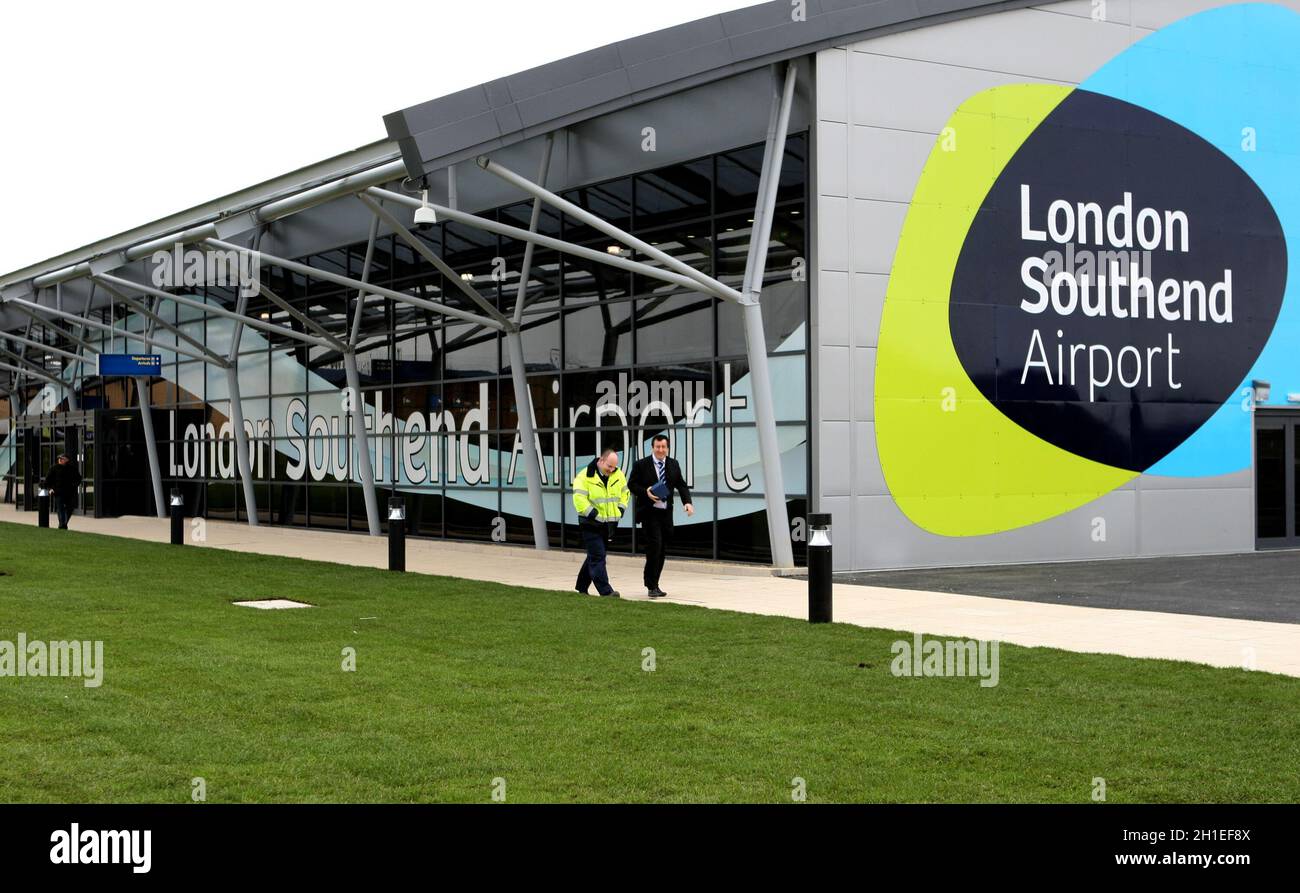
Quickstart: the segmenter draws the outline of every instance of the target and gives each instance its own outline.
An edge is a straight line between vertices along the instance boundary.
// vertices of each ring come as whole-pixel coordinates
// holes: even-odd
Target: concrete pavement
[[[1126,558],[1073,562],[881,571],[837,575],[837,582],[1008,599],[1099,608],[1153,611],[1294,624],[1300,623],[1300,550],[1288,549],[1229,554],[1146,558]]]
[[[1195,615],[1075,606],[844,583],[834,586],[834,615],[837,622],[942,636],[994,640],[1021,645],[1187,661],[1223,667],[1242,667],[1300,677],[1300,625]],[[806,618],[806,582],[774,576],[767,569],[746,565],[670,559],[662,579],[671,596],[661,601],[751,613]],[[407,544],[407,570],[547,589],[571,590],[582,555],[576,552],[540,552],[516,546],[411,539]],[[284,556],[361,566],[386,567],[387,541],[356,534],[267,526],[255,528],[231,522],[207,520],[204,547]],[[71,526],[77,530],[163,543],[169,540],[169,521],[142,517],[99,519],[74,516]],[[628,597],[643,598],[640,557],[612,555],[609,562],[612,582]],[[36,525],[36,513],[0,505],[0,521]]]

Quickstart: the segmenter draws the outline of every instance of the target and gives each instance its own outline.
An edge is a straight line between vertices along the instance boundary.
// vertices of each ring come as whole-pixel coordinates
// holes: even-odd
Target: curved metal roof
[[[388,139],[0,276],[0,293],[27,293],[36,277],[49,278],[80,265],[101,263],[113,268],[127,249],[197,227],[256,214],[270,201],[284,202],[346,176],[358,176],[401,158],[409,175],[417,177],[464,159],[615,110],[833,46],[991,12],[1041,5],[1045,0],[803,0],[803,19],[795,20],[795,0],[774,0],[680,25],[602,47],[385,115]]]
[[[384,121],[390,139],[397,143],[410,176],[419,177],[456,161],[602,114],[745,71],[853,41],[986,13],[1043,4],[1046,0],[805,0],[802,19],[795,19],[795,0],[775,0],[683,24],[588,51],[386,115]]]

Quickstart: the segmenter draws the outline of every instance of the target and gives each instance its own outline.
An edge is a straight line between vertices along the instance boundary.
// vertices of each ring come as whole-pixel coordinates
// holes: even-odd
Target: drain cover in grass
[[[312,605],[285,599],[278,599],[271,599],[234,602],[233,605],[266,610],[290,609],[295,608],[307,608],[312,607]]]

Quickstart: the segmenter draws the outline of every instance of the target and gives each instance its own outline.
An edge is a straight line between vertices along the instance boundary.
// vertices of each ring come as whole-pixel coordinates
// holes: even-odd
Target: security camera
[[[434,208],[428,204],[428,189],[421,190],[422,202],[421,207],[416,209],[413,220],[416,227],[420,229],[428,229],[437,223],[437,216]]]

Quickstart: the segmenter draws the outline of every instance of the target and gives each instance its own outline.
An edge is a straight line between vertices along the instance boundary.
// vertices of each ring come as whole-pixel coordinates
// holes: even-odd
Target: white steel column
[[[796,65],[792,62],[787,64],[783,87],[775,92],[766,141],[766,146],[744,283],[742,309],[764,488],[773,566],[780,568],[794,567],[793,556],[776,424],[760,298],[765,272],[765,266],[796,78]]]
[[[505,336],[509,352],[517,411],[517,425],[521,441],[535,548],[541,551],[549,551],[549,540],[546,523],[542,486],[544,470],[539,454],[531,392],[527,384],[525,361],[521,332],[522,314],[531,272],[534,243],[528,241],[525,250],[514,312]],[[538,176],[539,183],[544,186],[550,164],[554,138],[548,135],[544,148]],[[541,200],[535,197],[530,223],[530,232],[536,233],[540,221]]]
[[[359,373],[354,349],[349,348],[344,354],[344,359],[354,436],[357,440],[358,454],[358,462],[366,507],[369,535],[376,537],[380,535],[380,525],[379,510],[365,418],[364,404],[359,381]]]
[[[157,517],[161,519],[168,516],[167,506],[164,501],[157,444],[155,438],[148,385],[142,376],[133,376],[139,400],[141,417],[143,426]],[[150,352],[152,323],[143,334],[145,351]],[[129,337],[124,337],[124,351],[129,351]]]
[[[366,509],[369,535],[380,536],[380,519],[368,430],[366,426],[364,399],[361,392],[355,352],[359,337],[366,292],[363,287],[357,294],[350,334],[344,355],[345,372],[350,393],[353,438],[357,452],[357,470],[360,475]],[[361,284],[364,288],[368,283],[378,229],[379,217],[372,217],[365,258],[361,275]],[[382,463],[382,447],[375,452]]]
[[[244,325],[242,319],[235,319],[230,348],[225,369],[227,380],[230,405],[230,419],[234,432],[237,466],[237,470],[241,481],[250,528],[260,526],[255,485],[253,480],[248,439],[242,409],[242,394],[239,379],[239,353]],[[248,297],[244,294],[242,284],[236,305],[236,313],[240,318],[246,315]],[[254,245],[260,244],[262,234],[260,230],[254,238]]]

